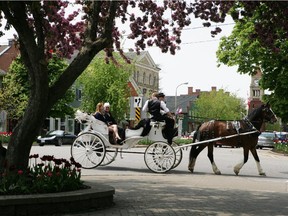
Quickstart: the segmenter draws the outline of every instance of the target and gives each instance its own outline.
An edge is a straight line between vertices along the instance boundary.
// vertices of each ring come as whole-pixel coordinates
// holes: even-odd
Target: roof
[[[152,66],[154,68],[158,70],[161,70],[155,63],[152,58],[148,51],[144,51],[140,52],[139,56],[136,52],[130,51],[129,52],[125,52],[124,54],[127,58],[131,60],[135,60],[135,63],[139,64],[143,63],[141,64],[147,65],[147,64]]]

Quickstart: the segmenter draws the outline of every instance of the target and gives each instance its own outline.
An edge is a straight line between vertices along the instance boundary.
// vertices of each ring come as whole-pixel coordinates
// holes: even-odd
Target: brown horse
[[[190,158],[188,168],[193,173],[197,157],[202,150],[208,145],[208,157],[211,163],[213,170],[215,174],[221,174],[214,161],[213,152],[213,148],[216,143],[215,138],[224,137],[232,135],[235,135],[235,137],[230,138],[219,141],[222,145],[241,147],[243,147],[244,155],[243,161],[235,166],[234,169],[235,174],[238,175],[243,165],[248,161],[249,149],[252,154],[256,162],[259,174],[260,175],[265,175],[261,167],[259,158],[256,150],[256,146],[258,141],[259,132],[263,122],[269,122],[273,123],[278,120],[268,104],[266,104],[256,109],[248,115],[248,117],[241,120],[236,121],[232,121],[214,120],[201,124],[194,135],[193,142],[197,141],[195,142],[206,140],[213,140],[213,141],[202,144],[192,146],[190,152]]]

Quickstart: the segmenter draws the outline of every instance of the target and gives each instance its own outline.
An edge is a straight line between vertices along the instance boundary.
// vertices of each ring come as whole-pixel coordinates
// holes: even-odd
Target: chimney
[[[188,87],[188,95],[192,95],[193,93],[193,87]]]

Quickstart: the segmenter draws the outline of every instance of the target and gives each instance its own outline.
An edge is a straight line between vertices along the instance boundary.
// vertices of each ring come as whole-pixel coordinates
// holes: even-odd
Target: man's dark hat
[[[158,93],[157,97],[159,98],[160,97],[165,97],[165,94],[163,93]]]

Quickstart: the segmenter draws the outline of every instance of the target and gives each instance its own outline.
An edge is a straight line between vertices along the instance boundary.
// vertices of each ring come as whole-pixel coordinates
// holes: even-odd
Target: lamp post
[[[176,114],[177,106],[177,91],[178,87],[180,87],[182,85],[186,85],[189,83],[187,82],[179,84],[176,88],[175,97],[175,119],[176,117],[175,121],[177,118]],[[178,118],[178,137],[181,137],[182,133],[182,118]]]
[[[187,82],[179,84],[176,88],[175,97],[175,114],[176,116],[177,104],[177,91],[178,87],[180,87],[182,85],[186,85],[189,83]]]

